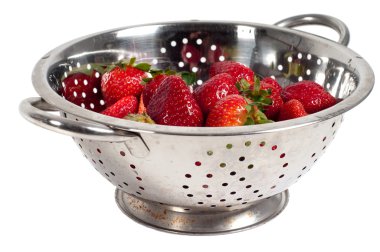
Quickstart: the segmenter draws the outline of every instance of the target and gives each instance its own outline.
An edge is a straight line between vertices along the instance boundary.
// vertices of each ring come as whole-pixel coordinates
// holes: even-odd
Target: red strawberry
[[[278,114],[284,103],[279,93],[272,93],[269,97],[272,101],[271,105],[267,106],[264,107],[263,110],[265,114],[267,117],[268,118],[272,120],[277,120]]]
[[[91,71],[89,74],[81,73],[76,73],[72,74],[65,78],[62,82],[63,88],[63,92],[62,94],[65,99],[79,106],[98,112],[99,112],[105,109],[104,103],[99,103],[103,99],[100,87],[100,79],[99,75],[95,75],[95,71]]]
[[[312,81],[302,81],[297,83],[292,84],[284,88],[281,94],[282,97],[285,102],[292,99],[296,99],[300,101],[304,107],[307,113],[311,114],[327,108],[332,106],[336,104],[336,99],[326,91],[325,91],[323,87],[316,83]]]
[[[238,62],[230,61],[221,61],[223,62],[218,62],[211,65],[209,72],[209,76],[212,77],[218,74],[223,73],[227,73],[231,75],[231,76],[235,78],[235,82],[237,82],[244,78],[245,79],[251,84],[253,84],[254,80],[254,72],[248,67]]]
[[[308,115],[309,114],[305,111],[304,107],[301,102],[295,99],[291,99],[284,104],[279,113],[279,121],[287,120],[296,118]]]
[[[132,58],[129,63],[120,63],[115,66],[111,66],[111,70],[108,71],[102,76],[101,85],[102,90],[107,106],[109,106],[113,104],[123,97],[131,95],[138,97],[143,91],[144,87],[141,83],[144,78],[148,77],[146,73],[149,69],[150,65],[143,63],[141,63],[135,66],[133,64],[136,59]]]
[[[179,76],[171,75],[166,78],[156,91],[147,107],[147,113],[157,124],[179,126],[202,126],[203,120],[203,115],[199,106],[196,102],[185,82]]]
[[[233,94],[235,95],[230,95],[225,97],[217,102],[213,108],[211,109],[206,121],[206,127],[214,127],[235,126],[241,126],[245,124],[247,120],[248,114],[246,107],[248,105],[245,99],[240,95]]]
[[[228,95],[235,94],[239,94],[239,92],[235,85],[235,79],[226,73],[222,73],[214,76],[208,80],[202,85],[195,90],[194,96],[197,101],[203,112],[203,113],[208,114],[211,109],[215,106],[216,102]]]
[[[272,93],[277,92],[277,93],[281,93],[282,92],[282,88],[277,81],[269,77],[265,77],[267,78],[262,79],[260,85],[261,83],[261,89],[266,90],[269,88],[271,89]]]
[[[264,107],[264,112],[267,117],[272,120],[277,120],[278,115],[280,110],[283,105],[284,104],[282,99],[281,96],[282,87],[278,84],[278,82],[271,78],[268,77],[261,80],[260,85],[260,89],[262,90],[266,90],[271,91],[269,97],[272,101],[271,105],[267,106]]]
[[[143,97],[143,101],[145,106],[149,106],[148,105],[152,97],[155,93],[157,89],[161,84],[163,81],[167,76],[166,74],[159,74],[157,75],[147,83],[146,82],[145,87],[142,93]]]
[[[134,96],[126,96],[121,99],[103,111],[102,114],[114,117],[121,118],[122,118],[130,114],[136,113],[137,111],[138,105],[138,101],[136,97]]]

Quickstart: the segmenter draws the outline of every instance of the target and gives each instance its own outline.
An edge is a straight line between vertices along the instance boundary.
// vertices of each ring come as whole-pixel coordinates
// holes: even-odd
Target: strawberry
[[[268,118],[272,120],[277,120],[278,114],[284,103],[282,99],[280,94],[273,92],[275,93],[271,93],[269,97],[272,101],[271,105],[264,107],[263,110],[265,114],[267,117]]]
[[[141,63],[137,65],[134,65],[135,58],[132,58],[129,63],[121,62],[115,65],[111,65],[106,71],[108,71],[102,76],[101,83],[101,87],[105,101],[107,106],[110,106],[122,98],[130,95],[138,97],[143,91],[144,87],[141,83],[143,79],[148,77],[146,72],[150,70],[150,65],[145,63]]]
[[[204,114],[208,114],[211,109],[215,106],[216,102],[228,95],[235,94],[239,94],[239,92],[235,85],[235,79],[226,73],[222,73],[214,76],[208,80],[194,91],[194,96],[202,110]]]
[[[305,111],[304,107],[301,102],[295,99],[291,99],[284,104],[279,113],[279,121],[287,120],[296,118],[308,115],[309,114]]]
[[[150,72],[153,76],[153,78],[144,78],[143,81],[146,82],[145,87],[142,93],[143,97],[143,101],[145,106],[149,105],[150,100],[157,90],[158,88],[162,83],[165,78],[170,75],[176,75],[181,76],[181,78],[185,81],[187,85],[191,85],[195,82],[196,78],[196,77],[195,73],[185,72],[187,71],[180,72],[178,73],[174,71],[169,69],[165,70],[166,71],[152,69]]]
[[[208,115],[206,122],[206,127],[214,127],[235,126],[239,126],[244,125],[247,120],[248,114],[246,107],[248,103],[241,95],[234,94],[225,97],[217,102]]]
[[[261,85],[261,89],[266,90],[270,88],[273,94],[274,93],[280,93],[282,92],[282,88],[276,80],[269,77],[264,77],[266,78],[262,79],[260,85]]]
[[[137,97],[129,95],[131,96],[126,96],[122,98],[112,105],[110,106],[102,112],[101,111],[102,114],[118,118],[122,118],[130,114],[136,113],[138,108],[138,102]]]
[[[147,114],[158,124],[180,126],[202,126],[203,120],[203,115],[200,108],[183,79],[179,76],[169,75],[158,88],[156,92],[151,99],[149,104],[147,107]]]
[[[273,121],[267,119],[265,115],[259,110],[257,106],[252,103],[246,98],[240,95],[236,94],[232,94],[220,99],[210,111],[206,121],[206,127],[216,127],[237,126],[257,124],[268,123]]]
[[[85,71],[86,73],[82,72],[78,72],[71,74],[64,79],[62,81],[63,90],[62,94],[65,99],[77,105],[94,111],[99,112],[105,109],[104,103],[99,103],[103,99],[100,87],[100,77],[97,75],[95,75],[96,71]]]
[[[254,72],[248,67],[238,62],[230,61],[221,61],[223,62],[218,62],[211,65],[209,72],[209,76],[212,77],[218,74],[223,73],[227,73],[229,74],[234,78],[236,83],[242,79],[244,79],[247,81],[251,84],[253,84],[254,80]]]
[[[263,109],[265,114],[269,119],[273,120],[277,120],[278,115],[280,110],[283,105],[284,104],[282,99],[281,96],[282,87],[279,85],[277,81],[271,78],[268,77],[261,80],[260,85],[260,89],[269,91],[270,94],[269,97],[272,101],[272,102],[269,106],[265,106]]]
[[[147,106],[148,106],[149,102],[150,102],[151,98],[154,94],[159,86],[161,85],[163,81],[167,76],[166,74],[158,74],[152,79],[148,81],[145,85],[145,87],[142,93],[144,105]]]
[[[236,83],[236,86],[241,95],[243,96],[250,101],[251,104],[256,106],[261,110],[265,110],[265,108],[272,104],[272,99],[270,98],[271,92],[271,90],[262,89],[261,83],[259,78],[256,76],[254,76],[254,83],[250,84],[247,80],[243,79]]]
[[[316,83],[312,81],[307,81],[307,80],[292,84],[284,88],[281,94],[282,97],[285,102],[290,100],[295,99],[299,100],[302,104],[306,112],[310,114],[314,113],[332,106],[336,104],[336,99],[332,95],[325,91],[323,87]]]

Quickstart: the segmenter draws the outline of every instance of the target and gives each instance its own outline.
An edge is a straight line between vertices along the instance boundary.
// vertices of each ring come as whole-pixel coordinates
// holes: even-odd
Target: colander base
[[[258,226],[265,223],[278,215],[287,205],[289,198],[288,190],[285,191],[251,205],[247,205],[247,207],[239,210],[214,212],[206,211],[183,211],[182,207],[171,206],[141,199],[126,193],[116,188],[115,197],[117,204],[123,213],[139,223],[152,228],[167,232],[197,235],[218,234],[234,232],[240,231]]]

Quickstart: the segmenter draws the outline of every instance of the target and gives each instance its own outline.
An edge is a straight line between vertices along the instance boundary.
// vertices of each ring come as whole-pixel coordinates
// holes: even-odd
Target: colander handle
[[[74,137],[96,140],[103,141],[115,141],[115,142],[128,140],[132,136],[136,136],[135,134],[119,130],[119,131],[99,124],[76,121],[58,116],[51,113],[52,112],[58,112],[59,110],[39,97],[31,97],[33,98],[28,98],[22,101],[19,107],[20,112],[25,119],[39,126],[56,132]]]
[[[280,21],[274,24],[277,26],[291,28],[299,26],[308,25],[320,25],[328,27],[334,30],[339,34],[339,38],[337,42],[343,45],[347,46],[349,42],[350,36],[348,27],[340,20],[336,18],[327,15],[315,14],[305,14],[291,17]]]
[[[20,104],[19,109],[22,116],[29,121],[39,126],[53,131],[59,133],[79,138],[90,139],[99,141],[122,142],[126,142],[124,143],[134,157],[144,157],[149,153],[149,149],[139,135],[131,132],[115,129],[96,123],[90,123],[77,121],[55,115],[52,112],[60,111],[39,97],[33,97],[23,100]]]

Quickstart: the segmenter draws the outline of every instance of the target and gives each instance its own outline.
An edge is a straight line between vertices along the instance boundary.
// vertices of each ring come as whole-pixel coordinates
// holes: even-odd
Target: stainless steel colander
[[[33,85],[42,98],[28,98],[19,105],[22,115],[31,122],[48,129],[71,136],[84,155],[99,173],[116,186],[116,201],[123,212],[141,223],[167,231],[195,234],[225,233],[245,229],[266,222],[281,212],[288,202],[287,188],[308,171],[321,156],[334,137],[342,121],[342,114],[360,103],[370,92],[374,83],[374,74],[365,60],[347,47],[349,36],[348,28],[336,18],[320,15],[303,15],[284,20],[274,25],[234,22],[206,22],[200,21],[160,23],[122,28],[83,37],[67,43],[47,53],[37,64],[33,73]],[[135,56],[140,62],[150,62],[155,68],[194,71],[197,75],[197,82],[200,86],[208,77],[208,68],[214,61],[233,60],[246,64],[261,76],[273,76],[284,86],[300,80],[314,80],[341,101],[333,107],[302,118],[262,125],[221,128],[180,127],[145,124],[108,117],[91,111],[93,107],[78,106],[67,101],[59,95],[62,85],[61,79],[77,68],[83,66],[90,68],[92,63],[110,63]],[[319,24],[333,28],[340,34],[339,43],[289,28],[306,24]]]

